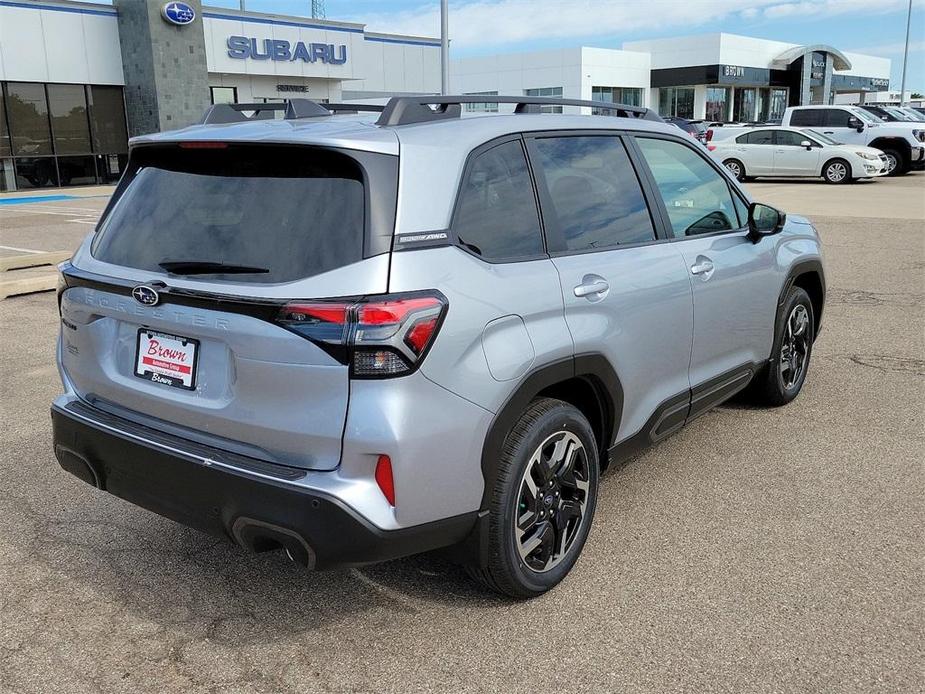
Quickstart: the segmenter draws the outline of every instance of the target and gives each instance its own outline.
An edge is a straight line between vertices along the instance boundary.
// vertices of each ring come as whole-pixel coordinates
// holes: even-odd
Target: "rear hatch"
[[[287,302],[385,293],[397,187],[397,157],[388,154],[306,147],[199,142],[138,147],[133,151],[127,174],[97,231],[63,270],[67,286],[61,297],[62,329],[61,360],[65,376],[80,397],[114,414],[200,442],[277,463],[312,469],[332,469],[338,465],[349,394],[349,368],[336,346],[306,336],[279,319]]]

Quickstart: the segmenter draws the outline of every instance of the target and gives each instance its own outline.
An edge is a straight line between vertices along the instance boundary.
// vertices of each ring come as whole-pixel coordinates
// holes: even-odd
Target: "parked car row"
[[[706,136],[707,147],[740,180],[755,177],[821,177],[831,183],[845,183],[861,178],[869,178],[885,175],[900,175],[925,166],[925,121],[903,120],[885,121],[867,109],[855,106],[800,106],[787,108],[779,125],[725,125],[708,129]]]

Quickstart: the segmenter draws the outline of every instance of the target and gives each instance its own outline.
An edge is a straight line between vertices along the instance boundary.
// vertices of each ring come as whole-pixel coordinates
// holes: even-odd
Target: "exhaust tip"
[[[243,547],[256,553],[283,549],[290,561],[312,570],[315,565],[315,554],[305,539],[297,533],[289,529],[267,522],[245,517],[239,517],[234,522],[231,529],[232,535],[237,543]]]
[[[99,489],[103,489],[101,477],[93,466],[86,459],[70,450],[59,445],[56,445],[54,451],[59,464],[63,469],[89,484]]]

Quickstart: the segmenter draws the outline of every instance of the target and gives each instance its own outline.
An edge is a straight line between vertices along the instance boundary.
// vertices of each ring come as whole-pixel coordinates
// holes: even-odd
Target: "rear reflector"
[[[379,455],[375,471],[375,478],[378,485],[384,496],[391,506],[395,507],[395,495],[394,484],[390,457],[386,455]]]

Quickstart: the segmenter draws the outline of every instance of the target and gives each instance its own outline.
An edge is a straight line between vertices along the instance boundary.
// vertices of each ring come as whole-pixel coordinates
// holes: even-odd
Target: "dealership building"
[[[201,6],[201,1],[115,0],[109,5],[56,0],[0,0],[0,191],[113,182],[122,174],[129,136],[183,127],[198,121],[210,103],[279,101],[297,96],[323,101],[379,100],[394,95],[440,92],[440,43],[438,38],[377,33],[360,24]],[[840,94],[878,92],[889,88],[890,60],[844,52],[827,45],[804,46],[726,34],[708,35],[624,43],[621,49],[583,47],[528,53],[513,53],[452,61],[451,78],[452,93],[551,96],[627,103],[653,107],[663,115],[716,120],[760,120],[777,117],[788,104],[830,103]],[[486,103],[466,105],[469,111],[497,111],[488,97]]]
[[[523,94],[618,102],[654,108],[662,115],[718,121],[761,121],[780,118],[787,105],[834,103],[837,95],[851,92],[863,100],[865,94],[888,88],[891,65],[890,59],[841,51],[829,45],[800,45],[723,33],[622,43],[622,50],[582,47],[526,53],[510,53],[457,60],[452,63],[452,84],[454,91],[475,95]],[[496,110],[499,106],[488,102],[474,106],[472,110]]]

